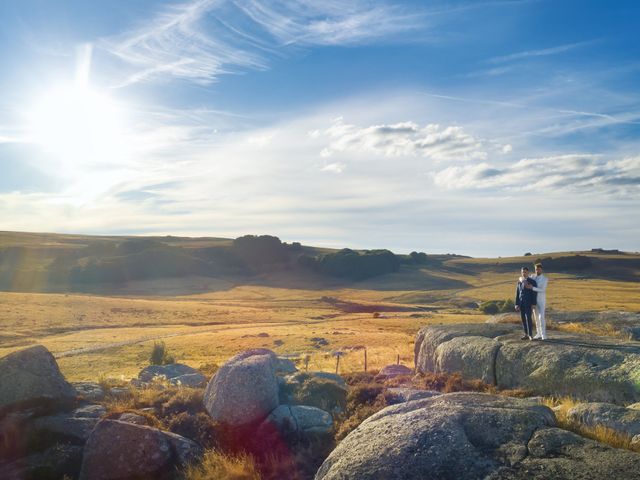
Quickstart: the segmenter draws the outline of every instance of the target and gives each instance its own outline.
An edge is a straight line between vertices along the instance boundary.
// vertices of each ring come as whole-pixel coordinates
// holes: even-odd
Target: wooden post
[[[397,358],[397,365],[399,365],[400,361],[400,356],[398,353]]]
[[[337,358],[336,367],[336,372],[334,373],[338,374],[339,364],[340,359],[340,355],[337,355],[336,358]]]
[[[367,372],[367,350],[365,347],[364,352],[364,371]]]

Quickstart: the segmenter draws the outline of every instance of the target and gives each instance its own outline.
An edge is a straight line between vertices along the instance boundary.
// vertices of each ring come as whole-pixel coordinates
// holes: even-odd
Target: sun
[[[105,93],[94,90],[87,85],[71,84],[54,88],[39,96],[27,113],[30,133],[33,141],[60,165],[67,167],[106,165],[123,162],[126,149],[126,113],[122,104]]]

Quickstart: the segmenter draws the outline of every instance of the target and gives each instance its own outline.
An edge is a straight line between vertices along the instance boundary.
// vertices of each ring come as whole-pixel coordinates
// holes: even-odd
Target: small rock
[[[184,375],[199,373],[196,369],[180,363],[173,363],[175,364],[159,365],[151,365],[144,368],[138,375],[138,379],[143,382],[151,382],[157,378],[163,378],[167,380]]]
[[[397,387],[399,388],[390,388],[386,390],[388,394],[387,398],[387,402],[392,405],[395,404],[428,398],[442,394],[441,392],[435,391],[428,391],[409,388]]]
[[[374,381],[383,381],[400,376],[409,375],[413,375],[413,370],[403,365],[393,364],[392,365],[388,365],[382,368],[379,373],[375,376]]]
[[[318,408],[308,406],[296,405],[281,405],[273,410],[260,427],[258,431],[268,431],[270,427],[274,427],[282,433],[313,434],[326,434],[330,432],[333,424],[332,418],[330,414]]]
[[[149,425],[148,419],[146,417],[130,412],[125,412],[121,414],[116,418],[113,419],[120,421],[138,425]]]
[[[204,386],[207,382],[207,378],[203,374],[199,372],[194,373],[182,375],[169,379],[169,383],[173,385],[178,385],[188,387],[196,388]]]
[[[92,382],[73,382],[72,385],[77,391],[79,396],[83,397],[85,400],[93,402],[100,401],[104,399],[105,393],[103,389],[99,384]]]

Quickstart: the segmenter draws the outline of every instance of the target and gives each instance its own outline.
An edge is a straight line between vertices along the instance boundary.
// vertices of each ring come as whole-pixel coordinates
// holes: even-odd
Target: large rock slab
[[[45,347],[38,345],[12,353],[0,359],[0,411],[24,405],[36,404],[42,402],[59,404],[70,403],[74,401],[77,395],[76,391],[64,378],[53,356]]]
[[[416,370],[420,372],[461,372],[465,377],[481,379],[502,388],[524,388],[542,395],[567,395],[587,400],[618,403],[627,403],[640,400],[640,343],[587,335],[568,334],[554,331],[551,339],[543,342],[520,341],[521,330],[518,326],[498,324],[457,324],[455,325],[431,326],[421,329],[417,336],[415,348]]]
[[[445,480],[466,480],[585,479],[615,478],[640,479],[640,454],[601,445],[555,427],[555,418],[550,409],[530,400],[474,393],[453,393],[388,407],[366,420],[343,440],[324,462],[315,476],[315,480],[362,480],[430,478]]]
[[[176,468],[195,460],[202,455],[202,449],[194,442],[178,435],[153,428],[114,420],[102,420],[95,427],[85,446],[80,476],[80,480],[109,480],[137,478],[171,479],[176,477]]]
[[[273,352],[263,349],[257,349],[241,353],[232,358],[220,368],[209,382],[204,392],[204,406],[212,418],[216,421],[234,426],[244,425],[263,420],[279,405],[279,396],[278,381],[275,373],[277,357]]]

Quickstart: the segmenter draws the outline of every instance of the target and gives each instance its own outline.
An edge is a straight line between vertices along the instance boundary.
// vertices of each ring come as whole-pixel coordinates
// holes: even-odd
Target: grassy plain
[[[484,322],[489,318],[476,308],[479,301],[512,299],[519,266],[532,263],[533,257],[478,259],[442,255],[429,257],[431,263],[423,266],[404,266],[397,272],[358,282],[330,281],[281,271],[240,282],[232,278],[206,278],[194,276],[129,282],[92,293],[27,293],[19,291],[0,292],[0,356],[36,343],[42,344],[54,353],[64,374],[71,380],[96,380],[102,377],[131,378],[147,365],[153,341],[163,340],[176,360],[197,367],[205,364],[218,363],[247,348],[264,347],[299,359],[302,365],[308,355],[308,369],[335,370],[337,350],[345,354],[340,360],[340,372],[363,370],[365,347],[370,370],[398,361],[407,365],[413,365],[413,343],[417,330],[423,325],[453,322]],[[640,254],[598,254],[581,252],[593,259],[594,271],[549,273],[548,316],[553,322],[553,312],[616,311],[640,312]],[[85,236],[8,233],[0,233],[0,247],[41,253],[23,256],[28,268],[37,273],[43,258],[51,258],[51,250],[70,250],[88,242]],[[163,236],[163,241],[189,248],[226,245],[230,239],[185,239]],[[117,242],[124,237],[99,237],[103,242]],[[540,256],[568,257],[576,255],[570,252]]]

